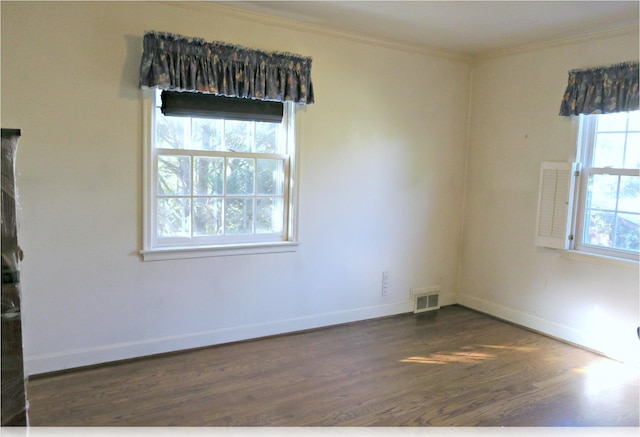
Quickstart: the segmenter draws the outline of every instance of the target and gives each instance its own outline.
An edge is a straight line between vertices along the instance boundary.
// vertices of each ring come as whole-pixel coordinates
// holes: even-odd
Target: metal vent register
[[[439,291],[429,291],[417,292],[417,290],[413,294],[414,309],[413,313],[419,313],[429,311],[436,310],[440,308],[439,301]]]

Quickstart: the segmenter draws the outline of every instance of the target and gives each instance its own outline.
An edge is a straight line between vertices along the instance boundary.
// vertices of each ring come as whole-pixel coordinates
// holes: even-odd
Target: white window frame
[[[597,115],[580,115],[578,138],[578,150],[577,157],[579,161],[579,173],[574,204],[575,213],[572,218],[572,234],[570,249],[582,253],[604,257],[638,262],[639,257],[637,253],[613,248],[607,248],[583,243],[583,237],[586,215],[587,193],[589,176],[595,174],[607,174],[625,176],[636,176],[640,173],[638,169],[611,168],[597,168],[591,166],[595,136]]]
[[[276,155],[288,164],[288,177],[285,183],[284,204],[284,220],[282,234],[270,234],[266,235],[254,234],[248,237],[227,237],[223,243],[218,243],[205,239],[194,240],[186,239],[159,240],[155,234],[156,225],[155,206],[157,195],[157,152],[155,148],[155,125],[157,94],[155,89],[142,89],[143,121],[143,248],[140,252],[143,261],[251,254],[287,252],[296,251],[299,244],[297,237],[297,207],[298,199],[296,163],[296,151],[295,104],[285,101],[283,118],[286,149],[285,155]],[[236,158],[249,157],[261,157],[257,154],[229,153],[218,154]],[[176,154],[187,155],[205,156],[207,152],[180,150]],[[165,150],[162,155],[174,153]]]

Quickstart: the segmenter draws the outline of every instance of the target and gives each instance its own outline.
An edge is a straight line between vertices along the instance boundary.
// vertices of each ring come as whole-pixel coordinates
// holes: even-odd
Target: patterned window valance
[[[208,42],[198,38],[192,38],[161,32],[150,31],[144,35],[143,48],[140,71],[140,87],[153,87],[165,90],[209,93],[222,96],[274,101],[292,101],[299,104],[310,104],[314,102],[313,88],[311,78],[312,58],[289,53],[269,52],[247,48],[220,42]]]
[[[602,67],[569,71],[568,85],[561,104],[560,116],[568,116],[582,114],[602,114],[637,110],[639,106],[639,62],[629,62],[606,67]]]

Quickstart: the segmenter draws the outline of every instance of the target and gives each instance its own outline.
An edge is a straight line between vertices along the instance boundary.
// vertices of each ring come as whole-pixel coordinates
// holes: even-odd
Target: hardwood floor
[[[417,316],[410,314],[355,323],[296,334],[225,345],[30,379],[28,385],[29,413],[31,426],[472,426],[639,426],[639,370],[456,305],[441,308],[437,313]]]

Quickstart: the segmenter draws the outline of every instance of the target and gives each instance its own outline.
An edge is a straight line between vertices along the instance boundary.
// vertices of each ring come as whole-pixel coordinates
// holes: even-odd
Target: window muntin
[[[192,247],[196,248],[284,242],[293,240],[292,199],[293,108],[285,103],[285,114],[281,123],[182,116],[164,116],[160,110],[159,92],[152,97],[153,113],[151,118],[150,175],[147,207],[149,211],[147,224],[145,249],[179,248]]]
[[[640,246],[640,111],[627,113],[581,116],[583,168],[581,173],[579,210],[577,223],[575,249],[591,253],[637,260]]]

